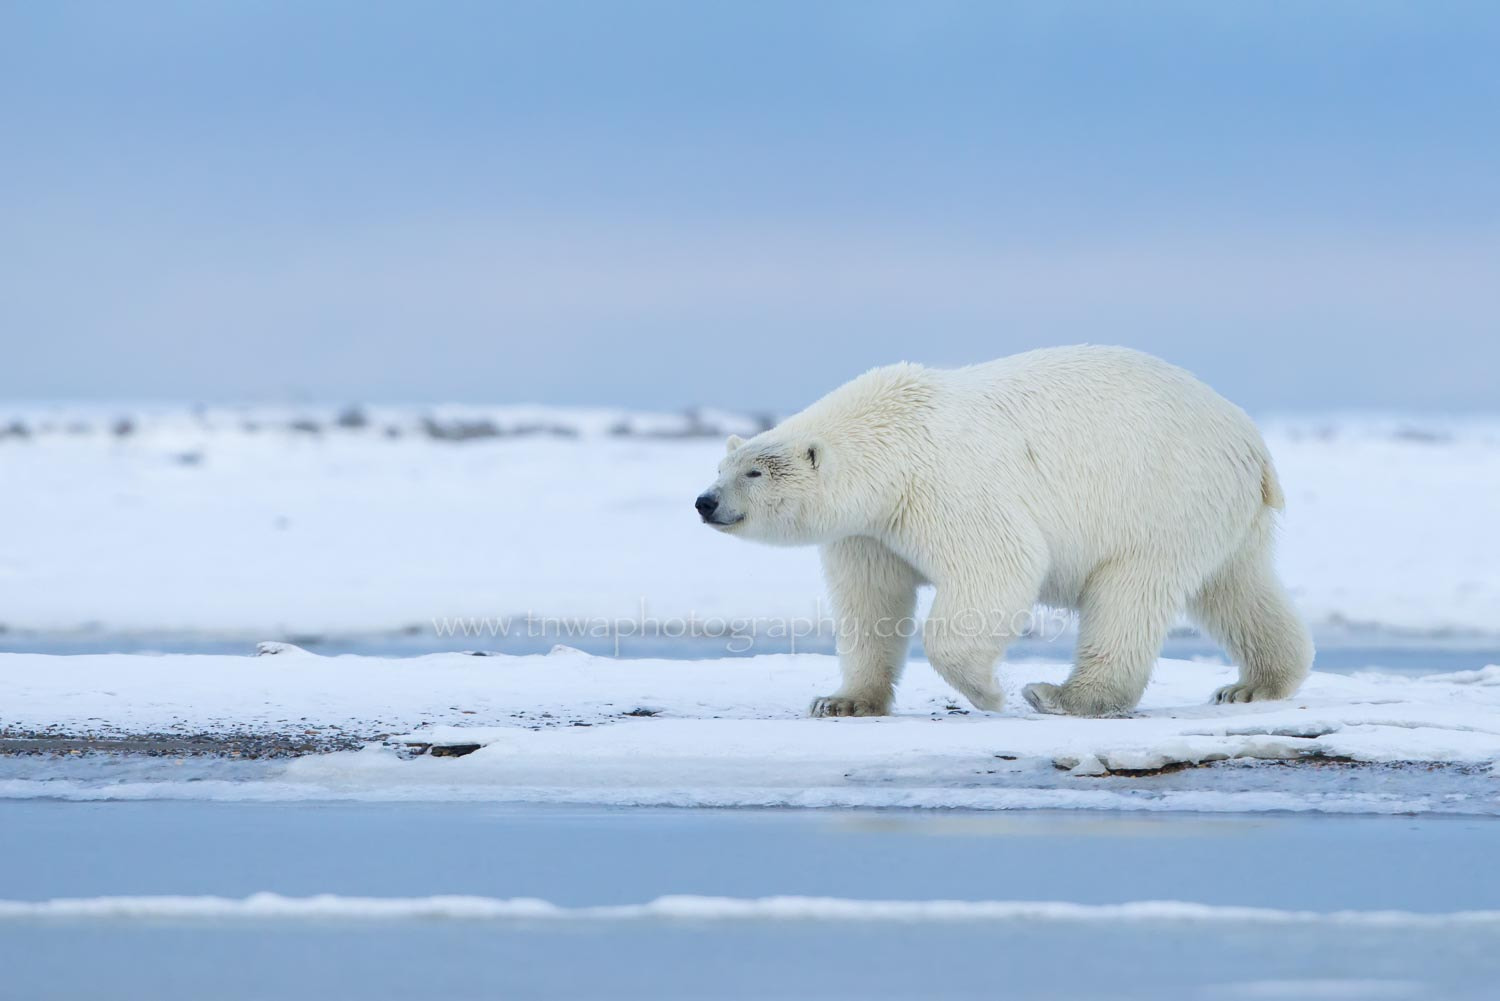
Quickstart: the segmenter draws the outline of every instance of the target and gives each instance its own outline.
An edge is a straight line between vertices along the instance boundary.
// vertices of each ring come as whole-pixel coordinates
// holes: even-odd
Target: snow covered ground
[[[807,719],[806,704],[836,686],[836,661],[816,654],[710,660],[615,660],[562,648],[547,656],[323,657],[271,644],[268,657],[0,655],[0,716],[13,753],[36,738],[126,735],[336,737],[362,748],[276,761],[193,763],[181,748],[145,762],[98,756],[10,756],[0,768],[0,796],[8,798],[449,801],[694,806],[1069,808],[1224,811],[1422,812],[1500,814],[1500,667],[1428,677],[1314,674],[1296,700],[1212,707],[1206,697],[1233,674],[1220,665],[1163,660],[1134,719],[1097,720],[1031,715],[1017,689],[1033,679],[1060,681],[1068,668],[1059,662],[1011,663],[1001,670],[1010,703],[1003,714],[978,713],[959,701],[924,663],[912,665],[898,694],[897,716],[873,719]]]
[[[707,413],[672,415],[536,408],[216,409],[38,407],[0,416],[0,553],[0,624],[12,635],[210,634],[244,639],[405,631],[424,633],[479,617],[478,632],[525,630],[525,613],[641,627],[712,631],[715,625],[820,616],[821,585],[814,552],[755,547],[704,531],[691,508],[692,497],[711,479],[727,431],[752,432],[768,418]],[[1493,528],[1500,487],[1500,419],[1368,418],[1329,416],[1263,422],[1289,499],[1279,561],[1299,606],[1322,633],[1368,629],[1425,634],[1500,634],[1500,533]]]

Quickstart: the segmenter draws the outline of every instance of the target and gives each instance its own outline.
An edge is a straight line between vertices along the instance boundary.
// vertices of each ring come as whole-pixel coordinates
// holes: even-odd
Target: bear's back
[[[1169,557],[1189,539],[1195,545],[1243,530],[1262,503],[1269,458],[1258,430],[1244,412],[1186,371],[1153,356],[1125,348],[1086,345],[1037,350],[962,369],[930,371],[941,388],[933,400],[933,439],[940,452],[931,475],[958,478],[964,491],[1000,504],[1017,504],[1029,511],[1059,561],[1075,564],[1080,573],[1110,557],[1156,550]]]

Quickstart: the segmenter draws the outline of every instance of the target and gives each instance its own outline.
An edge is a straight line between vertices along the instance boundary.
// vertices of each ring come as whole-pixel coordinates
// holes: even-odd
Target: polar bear
[[[1002,708],[993,668],[1038,603],[1080,613],[1076,666],[1062,685],[1031,683],[1022,694],[1040,712],[1093,716],[1127,715],[1140,700],[1169,627],[1185,608],[1240,664],[1239,681],[1216,691],[1218,703],[1288,698],[1311,669],[1313,643],[1272,570],[1273,513],[1283,507],[1283,495],[1263,440],[1248,415],[1189,373],[1147,354],[1117,347],[1075,346],[1033,351],[974,366],[943,371],[908,363],[873,369],[749,441],[731,437],[715,483],[694,502],[702,521],[723,533],[770,544],[819,546],[838,631],[842,687],[811,705],[813,716],[886,715],[906,656],[918,586],[931,583],[937,592],[922,634],[928,660],[943,678],[982,711]]]

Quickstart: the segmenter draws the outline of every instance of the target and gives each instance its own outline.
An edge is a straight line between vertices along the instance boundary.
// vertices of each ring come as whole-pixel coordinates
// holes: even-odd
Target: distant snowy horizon
[[[773,425],[794,411],[725,408],[698,403],[646,408],[607,405],[566,405],[525,402],[406,401],[376,402],[327,400],[196,402],[188,400],[122,400],[14,400],[0,404],[0,439],[20,427],[30,434],[132,433],[142,431],[195,429],[216,432],[283,430],[301,433],[369,430],[391,425],[420,427],[425,420],[439,426],[432,438],[462,440],[512,434],[574,433],[686,437],[753,433]],[[1492,410],[1440,410],[1416,408],[1316,408],[1249,411],[1265,434],[1380,437],[1439,443],[1447,436],[1476,436],[1500,445],[1500,408]],[[444,435],[444,427],[487,421],[494,425],[495,434]],[[131,421],[128,429],[119,429],[119,421]]]
[[[291,405],[226,407],[0,404],[0,471],[27,489],[0,493],[0,520],[19,529],[0,536],[0,583],[8,593],[0,624],[5,633],[222,635],[258,638],[407,632],[443,619],[527,614],[609,620],[641,615],[734,619],[800,618],[818,608],[824,593],[815,550],[746,546],[702,530],[691,501],[712,477],[728,434],[750,435],[776,421],[776,414],[502,405]],[[1494,497],[1500,496],[1500,416],[1327,413],[1265,417],[1260,422],[1288,497],[1277,558],[1295,603],[1317,631],[1500,636],[1500,537],[1493,531]]]

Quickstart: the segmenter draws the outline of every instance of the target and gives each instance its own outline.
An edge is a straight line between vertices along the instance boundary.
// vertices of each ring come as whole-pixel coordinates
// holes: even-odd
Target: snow
[[[179,762],[183,744],[129,767],[91,755],[0,758],[0,796],[85,799],[450,800],[631,805],[1500,813],[1500,666],[1425,677],[1316,674],[1293,702],[1212,707],[1206,697],[1234,673],[1224,665],[1164,660],[1135,719],[1079,720],[1030,715],[1017,692],[1023,682],[1062,679],[1067,655],[1004,668],[1010,707],[1000,716],[968,711],[920,661],[909,668],[894,718],[808,721],[805,706],[837,685],[834,660],[814,653],[776,653],[829,628],[815,552],[752,546],[702,529],[690,501],[713,474],[725,433],[751,433],[770,418],[705,411],[674,415],[537,407],[41,407],[0,415],[0,478],[25,488],[0,491],[0,636],[101,637],[106,648],[127,634],[262,643],[259,657],[0,654],[0,739],[46,736],[269,738],[363,748],[275,762]],[[1288,497],[1279,564],[1298,605],[1321,635],[1500,636],[1500,535],[1492,527],[1500,492],[1500,420],[1319,415],[1263,422]],[[715,636],[725,651],[762,656],[688,661],[599,659],[561,645],[550,656],[317,657],[286,639],[400,634],[428,637],[428,647],[511,649],[646,635]],[[421,750],[447,745],[470,753],[437,757]]]
[[[764,636],[776,620],[820,621],[822,588],[814,552],[752,546],[703,530],[690,505],[720,459],[723,433],[753,431],[765,418],[702,412],[686,415],[533,407],[363,407],[356,421],[338,407],[186,410],[165,407],[47,407],[0,414],[0,479],[26,487],[0,492],[1,625],[12,632],[208,634],[245,638],[413,631],[431,635],[439,624],[472,626],[473,647],[500,631],[526,631],[525,615],[574,618],[636,632],[659,628],[709,633],[730,623]],[[1421,634],[1500,633],[1500,535],[1492,526],[1500,483],[1500,420],[1332,415],[1264,422],[1288,498],[1279,563],[1299,607],[1320,631],[1377,629]]]
[[[1500,910],[1423,913],[1394,910],[1321,912],[1169,901],[1144,901],[1119,904],[1084,904],[1060,901],[873,900],[794,896],[747,898],[672,895],[637,904],[566,907],[535,898],[500,898],[450,895],[400,898],[381,898],[326,895],[299,898],[259,892],[241,899],[210,896],[129,896],[55,899],[35,901],[0,900],[0,921],[156,920],[161,921],[484,921],[515,922],[736,921],[945,922],[1040,922],[1060,924],[1121,923],[1202,923],[1273,926],[1306,925],[1410,929],[1500,925]]]
[[[836,660],[809,654],[711,660],[614,660],[563,648],[547,656],[319,657],[282,644],[273,657],[0,654],[0,720],[6,735],[336,734],[369,741],[360,749],[264,763],[249,777],[222,771],[60,770],[43,757],[0,773],[0,796],[86,799],[405,800],[694,806],[1081,808],[1157,810],[1500,813],[1500,687],[1473,681],[1497,670],[1422,677],[1314,674],[1293,701],[1224,706],[1206,705],[1209,693],[1232,678],[1232,668],[1163,659],[1135,718],[1098,720],[1032,715],[1017,690],[1031,680],[1061,681],[1068,667],[1056,661],[1006,665],[1002,671],[1009,707],[999,715],[967,710],[924,663],[910,666],[891,718],[813,720],[802,715],[811,698],[836,686]],[[430,746],[476,747],[459,757],[420,754]],[[1398,769],[1368,779],[1352,763]]]

